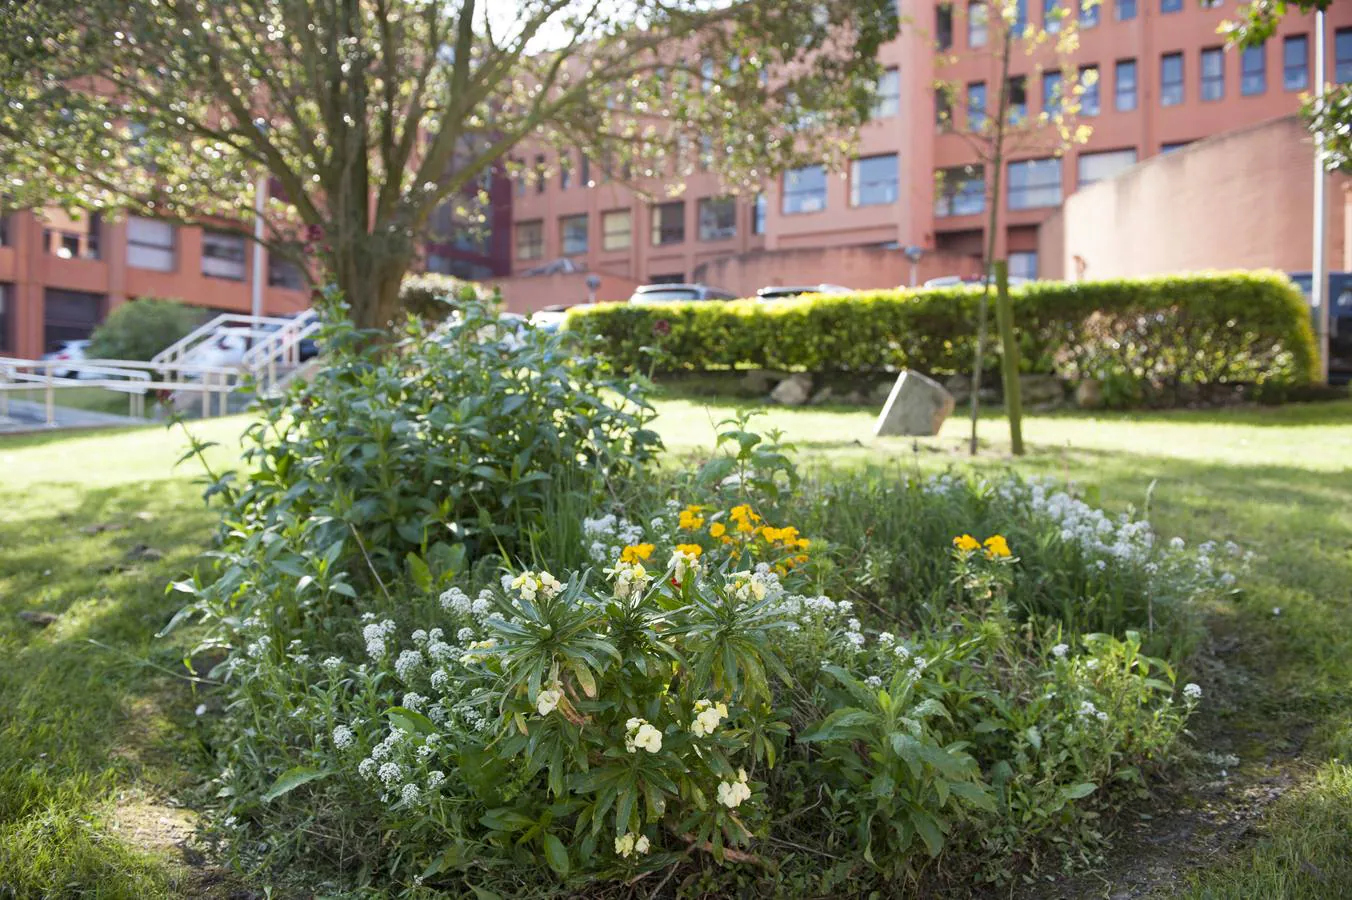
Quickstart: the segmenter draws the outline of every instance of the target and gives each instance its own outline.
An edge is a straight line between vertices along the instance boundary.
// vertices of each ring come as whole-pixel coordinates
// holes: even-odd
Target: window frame
[[[1102,74],[1099,64],[1095,63],[1080,66],[1078,70],[1078,77],[1081,90],[1079,101],[1079,115],[1086,117],[1098,117],[1102,111],[1102,98],[1101,94]],[[1093,84],[1086,84],[1085,80],[1086,74],[1092,70],[1094,74]]]
[[[1201,102],[1217,102],[1224,99],[1225,89],[1225,59],[1222,47],[1205,47],[1200,50],[1199,59],[1199,95]],[[1209,75],[1207,69],[1209,59],[1218,62],[1219,71]]]
[[[126,259],[128,267],[143,270],[169,273],[177,271],[178,263],[178,230],[174,224],[146,217],[128,215],[126,233],[127,239],[127,250]],[[150,243],[137,237],[135,232],[138,222],[161,226],[167,230],[169,240],[168,244]],[[133,249],[150,254],[167,254],[168,266],[145,265],[141,262],[132,262]]]
[[[558,220],[559,228],[560,256],[575,256],[587,254],[590,250],[588,214],[584,212],[562,216]],[[582,239],[581,249],[577,249],[577,243],[572,244],[573,249],[570,249],[568,230],[570,225],[575,226],[580,222]],[[572,238],[576,239],[577,236],[575,232]]]
[[[1160,105],[1165,108],[1183,105],[1186,100],[1186,69],[1183,51],[1172,51],[1160,55]],[[1177,62],[1177,81],[1170,81],[1166,78],[1168,62]],[[1176,89],[1176,94],[1170,89]]]
[[[1283,87],[1284,92],[1296,92],[1308,90],[1310,82],[1310,40],[1307,34],[1284,35],[1282,47]],[[1292,47],[1300,47],[1302,59],[1298,67],[1290,62],[1291,51]],[[1298,85],[1292,82],[1291,75],[1298,70],[1300,75],[1300,81]]]
[[[934,214],[937,219],[982,214],[986,209],[986,186],[983,166],[975,165],[957,166],[939,169],[937,173],[937,185]]]
[[[734,196],[709,196],[699,198],[696,205],[697,227],[697,239],[702,242],[716,242],[734,239],[737,234],[737,205]],[[730,224],[726,229],[716,229],[706,233],[706,212],[715,208],[716,204],[723,207],[729,212]]]
[[[872,206],[883,206],[895,204],[900,199],[900,161],[898,153],[875,154],[852,159],[850,167],[850,184],[849,207],[854,208],[862,208]],[[891,160],[891,180],[881,179],[866,179],[862,177],[865,164]],[[875,200],[866,198],[864,191],[865,186],[886,185],[890,183],[890,199]]]
[[[513,229],[514,259],[522,261],[527,261],[543,259],[545,251],[544,222],[542,218],[515,222]],[[528,243],[522,240],[523,233],[533,228],[539,239]],[[523,252],[530,247],[535,247],[537,252],[531,253]]]
[[[1135,111],[1139,104],[1139,64],[1136,58],[1115,60],[1114,73],[1115,80],[1114,89],[1114,109],[1118,112],[1128,112]],[[1129,67],[1131,74],[1129,95],[1122,91],[1123,71]],[[1124,105],[1123,100],[1124,96],[1130,97],[1130,105]]]
[[[628,208],[606,210],[601,213],[602,223],[602,252],[613,252],[630,250],[633,245],[633,210]],[[625,228],[621,231],[612,229],[610,224],[620,216],[624,216]],[[623,243],[616,243],[612,245],[611,240],[623,233]]]
[[[672,246],[685,243],[685,200],[674,200],[650,205],[650,241],[652,247]],[[674,211],[678,214],[678,224],[671,224],[663,221],[666,213]],[[675,235],[673,239],[668,239],[668,235]]]
[[[826,170],[823,164],[814,164],[785,171],[781,177],[781,215],[809,215],[825,211],[828,206],[828,191]],[[820,187],[789,189],[790,176],[815,171],[820,173]],[[806,206],[801,197],[820,196],[820,205]],[[791,198],[798,198],[791,204]]]
[[[1012,211],[1053,208],[1061,204],[1064,194],[1061,160],[1054,157],[1043,157],[1011,161],[1008,166],[1006,197],[1007,208]],[[1035,181],[1030,178],[1021,184],[1016,184],[1015,172],[1032,174],[1033,172],[1055,172],[1055,179],[1048,178],[1043,181]],[[1044,198],[1037,194],[1038,191],[1050,191],[1055,188],[1055,200],[1046,203]],[[1016,191],[1018,197],[1023,198],[1016,204]]]

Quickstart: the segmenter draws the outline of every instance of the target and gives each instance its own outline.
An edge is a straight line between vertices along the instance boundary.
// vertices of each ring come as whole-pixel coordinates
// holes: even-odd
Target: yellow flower
[[[697,530],[703,527],[704,519],[700,514],[702,507],[695,505],[691,505],[682,510],[679,515],[679,528],[686,530]]]
[[[980,549],[981,545],[976,539],[969,534],[964,534],[953,539],[954,546],[960,551],[969,552]]]
[[[627,546],[622,550],[620,561],[624,563],[636,563],[649,558],[654,550],[654,545],[650,543],[639,543],[641,544]]]
[[[680,544],[675,547],[676,551],[687,555],[694,558],[699,558],[704,549],[698,544]]]
[[[989,537],[984,543],[987,557],[991,559],[1003,558],[1007,558],[1011,556],[1011,551],[1005,538],[1001,535],[996,535]]]
[[[721,522],[715,522],[709,526],[709,534],[715,538],[720,538],[724,537],[727,529],[725,525]]]

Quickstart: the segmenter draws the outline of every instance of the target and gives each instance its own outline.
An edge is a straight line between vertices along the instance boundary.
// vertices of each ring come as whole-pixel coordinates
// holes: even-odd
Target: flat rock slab
[[[955,399],[941,384],[917,372],[903,371],[898,377],[890,392],[874,428],[875,436],[936,436],[944,422],[955,408]]]

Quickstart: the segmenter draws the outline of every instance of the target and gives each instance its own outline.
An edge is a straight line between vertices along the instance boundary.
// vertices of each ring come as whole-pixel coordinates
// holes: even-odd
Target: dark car
[[[768,301],[792,298],[806,294],[822,293],[837,294],[853,293],[853,289],[839,285],[822,283],[817,285],[777,286],[763,287],[757,291],[757,298],[763,301]]]
[[[1329,272],[1326,301],[1329,305],[1329,365],[1330,379],[1343,384],[1352,378],[1352,272]],[[1306,297],[1310,300],[1312,279],[1310,272],[1293,273],[1289,276]],[[1314,329],[1318,334],[1318,322],[1312,322]]]
[[[628,300],[632,303],[650,303],[708,301],[726,301],[738,299],[735,295],[706,285],[694,283],[646,284],[638,287]]]

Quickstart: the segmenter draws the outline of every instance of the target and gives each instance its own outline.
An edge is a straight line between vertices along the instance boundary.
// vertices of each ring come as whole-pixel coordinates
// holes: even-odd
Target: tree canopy
[[[524,146],[568,148],[615,172],[672,181],[708,158],[732,190],[799,163],[843,158],[854,128],[868,115],[879,71],[875,52],[899,27],[891,0],[858,0],[817,4],[746,0],[91,0],[61,5],[7,0],[0,15],[0,171],[10,207],[56,204],[91,210],[114,210],[252,232],[253,183],[265,173],[273,187],[267,213],[267,240],[280,249],[301,241],[345,295],[358,326],[383,326],[398,310],[398,284],[417,256],[434,208],[451,202],[464,222],[473,219],[482,176]]]

